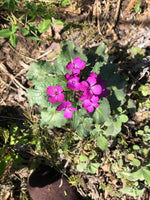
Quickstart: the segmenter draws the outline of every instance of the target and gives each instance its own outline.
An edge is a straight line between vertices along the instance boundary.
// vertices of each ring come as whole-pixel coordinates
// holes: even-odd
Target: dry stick
[[[100,20],[101,8],[100,9],[101,5],[100,1],[98,1],[96,7],[97,21],[98,33],[101,34],[100,27]]]
[[[17,51],[14,47],[9,44],[10,48],[12,48],[17,54],[22,56],[23,57],[28,59],[32,61],[38,61],[36,59],[26,56],[23,54]],[[30,62],[29,61],[29,63],[30,63]]]
[[[5,84],[5,88],[10,86],[8,84],[3,81],[1,77],[0,76],[0,81],[4,86]],[[10,88],[16,92],[17,90],[17,89],[11,86],[10,87]],[[4,89],[2,89],[1,94],[2,94]]]
[[[108,34],[112,31],[113,27],[114,29],[116,25],[118,20],[120,9],[121,4],[121,0],[118,0],[117,7],[115,15],[114,20],[112,24],[108,30],[106,36],[108,36]]]
[[[50,50],[46,51],[44,54],[40,55],[37,59],[38,60],[52,52],[51,48]]]
[[[9,84],[9,87],[13,81],[14,83],[18,89],[20,86],[23,90],[27,90],[26,89],[20,82],[16,80],[14,76],[7,71],[4,65],[5,64],[0,63],[0,69],[2,69],[2,71],[8,75],[10,77],[11,81]]]
[[[138,0],[131,0],[128,5],[126,9],[124,10],[129,11],[134,7],[134,6],[137,1]]]

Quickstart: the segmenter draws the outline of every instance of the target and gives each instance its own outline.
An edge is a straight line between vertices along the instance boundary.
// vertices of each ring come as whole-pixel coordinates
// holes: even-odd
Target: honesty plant
[[[125,102],[125,94],[124,90],[126,86],[126,81],[118,72],[118,66],[108,63],[108,56],[105,52],[107,46],[102,42],[100,46],[95,49],[84,50],[76,46],[69,40],[61,42],[62,52],[56,55],[57,59],[53,63],[46,61],[33,62],[27,75],[27,77],[32,83],[32,87],[27,89],[27,97],[28,97],[30,106],[38,105],[40,115],[40,123],[42,127],[48,126],[51,130],[55,127],[59,128],[66,126],[70,128],[70,130],[75,131],[80,137],[86,137],[94,132],[97,134],[96,125],[102,127],[102,131],[98,133],[102,133],[106,136],[116,136],[121,130],[122,123],[127,122],[127,117],[124,112],[125,112],[122,108]],[[102,146],[100,142],[98,146]],[[106,80],[107,82],[107,90],[106,87]]]
[[[98,101],[103,97],[107,97],[108,95],[108,91],[106,88],[106,82],[101,79],[100,75],[97,74],[93,72],[90,74],[86,81],[84,81],[84,80],[80,82],[80,77],[79,77],[81,72],[85,67],[86,63],[83,61],[78,57],[73,59],[73,62],[69,62],[66,66],[66,69],[70,71],[71,70],[72,70],[72,74],[68,73],[64,74],[67,82],[67,88],[71,90],[69,91],[64,91],[62,87],[57,85],[53,86],[49,86],[46,91],[49,96],[49,101],[54,104],[58,102],[63,102],[55,109],[58,111],[64,111],[64,117],[67,118],[72,118],[73,114],[72,115],[72,111],[77,111],[77,108],[75,108],[71,107],[72,103],[69,101],[67,101],[68,94],[65,98],[65,95],[61,92],[70,93],[75,93],[73,97],[77,96],[78,98],[77,100],[74,98],[74,102],[72,102],[76,105],[76,100],[82,101],[82,107],[85,108],[88,113],[94,112],[94,108],[96,108],[99,106]],[[66,100],[63,99],[67,98],[66,99]]]

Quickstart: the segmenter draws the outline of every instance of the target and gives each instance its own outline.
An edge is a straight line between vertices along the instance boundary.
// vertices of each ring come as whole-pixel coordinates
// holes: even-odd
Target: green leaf
[[[92,153],[89,157],[89,159],[90,161],[94,159],[97,155],[96,151],[94,151],[96,150],[92,151]]]
[[[49,62],[45,62],[41,61],[39,62],[32,62],[30,65],[30,69],[28,73],[26,75],[27,78],[32,81],[35,80],[41,81],[39,80],[42,79],[47,76],[51,77],[51,76],[54,72],[55,71],[54,66]]]
[[[141,6],[141,2],[139,1],[137,2],[136,3],[134,8],[135,10],[135,12],[139,13],[143,10],[139,7]]]
[[[138,150],[140,150],[140,146],[138,145],[133,145],[133,149],[137,151]]]
[[[143,174],[146,184],[150,184],[150,170],[147,169],[149,168],[143,167],[142,170],[143,170]]]
[[[87,59],[85,55],[83,54],[83,50],[79,49],[81,48],[76,48],[74,44],[70,41],[68,40],[66,40],[62,42],[62,50],[61,54],[57,57],[57,62],[55,63],[56,73],[58,75],[64,75],[69,72],[67,71],[66,66],[69,62],[72,62],[73,58],[80,57],[81,59],[82,60],[86,62]]]
[[[139,89],[138,90],[143,94],[141,95],[146,96],[150,95],[150,84],[148,83],[144,84],[146,85],[141,85]]]
[[[150,172],[147,167],[141,167],[140,169],[134,172],[130,173],[125,173],[127,174],[127,178],[131,181],[135,181],[140,180],[141,181],[145,180],[146,184],[150,184]]]
[[[125,194],[127,194],[134,197],[141,195],[142,195],[145,189],[146,188],[140,188],[142,189],[135,188],[135,189],[131,187],[125,187],[120,190],[120,191]]]
[[[4,29],[0,30],[0,36],[5,38],[10,37],[10,35],[13,33],[8,29]]]
[[[79,172],[84,172],[82,171],[86,172],[86,163],[84,162],[82,162],[78,164],[77,167],[76,167]]]
[[[133,165],[139,167],[141,164],[140,160],[139,160],[135,158],[134,158],[132,162]]]
[[[127,159],[131,160],[132,162],[133,160],[135,156],[135,155],[131,153],[127,155]]]
[[[17,36],[15,34],[11,34],[10,36],[10,40],[13,47],[16,47],[17,43]]]
[[[38,29],[40,33],[44,33],[45,32],[49,29],[51,22],[51,20],[49,19],[45,19],[45,20],[40,23],[42,24],[40,24]]]
[[[86,162],[88,159],[88,157],[84,155],[81,155],[80,158],[81,163],[82,162]]]
[[[133,114],[136,112],[136,105],[132,99],[129,99],[128,101],[128,105],[127,106],[129,110],[130,113]]]
[[[109,123],[109,125],[107,127],[106,131],[104,131],[104,134],[107,136],[116,136],[119,132],[120,134],[122,124],[119,118],[116,117],[116,118],[111,119],[111,123]],[[106,123],[105,125],[107,125]]]
[[[25,35],[23,36],[27,36],[30,32],[28,28],[20,27],[19,30]]]
[[[3,157],[0,162],[0,176],[2,176],[5,171],[5,169],[7,165],[7,161],[10,160],[11,156],[9,155],[7,155]]]
[[[3,160],[1,160],[0,163],[0,178],[2,176],[5,171],[6,166],[6,162]]]
[[[100,69],[100,74],[103,80],[105,80],[107,84],[107,88],[109,91],[110,92],[108,98],[111,108],[116,111],[116,109],[124,104],[125,100],[125,95],[126,95],[124,90],[125,90],[126,85],[126,81],[125,77],[124,77],[119,74],[114,71],[116,71],[118,67],[117,65],[109,64],[104,64]]]
[[[100,68],[105,64],[102,62],[96,62],[92,70],[92,72],[95,72],[96,74],[100,74]]]
[[[100,163],[89,163],[87,167],[88,169],[88,173],[95,174],[100,165]]]
[[[103,136],[102,135],[98,137],[97,142],[98,147],[103,151],[107,149],[108,145],[108,143],[107,139]]]
[[[68,2],[68,0],[61,0],[60,4],[61,2],[61,6],[66,6]]]
[[[1,126],[0,128],[0,134],[4,139],[4,143],[6,144],[9,138],[9,130],[7,129],[3,129]],[[0,155],[1,157],[1,153]]]
[[[132,46],[131,51],[135,56],[139,54],[139,55],[143,55],[143,57],[145,53],[144,49],[143,49],[139,47],[133,47]]]
[[[101,62],[107,63],[108,58],[108,54],[105,53],[106,47],[105,43],[103,42],[101,42],[101,45],[97,48],[95,53],[100,57],[101,58],[99,58]]]
[[[16,24],[13,24],[13,25],[9,27],[9,28],[12,33],[15,33],[17,31],[18,27]]]
[[[36,83],[36,79],[34,82],[36,86],[31,88],[27,89],[27,93],[26,96],[28,97],[30,106],[33,107],[35,105],[40,105],[42,107],[47,107],[51,104],[50,103],[48,100],[48,96],[46,92],[47,87],[54,84],[54,86],[57,81],[56,82],[56,78],[51,77],[47,77],[44,79],[39,79],[38,81],[38,78]]]
[[[76,132],[77,130],[77,134],[81,137],[87,137],[90,132],[91,128],[93,124],[93,119],[91,118],[82,118],[80,125],[78,126]]]
[[[49,105],[48,109],[43,109],[41,112],[41,125],[42,127],[47,126],[49,126],[50,130],[51,129],[55,127],[60,128],[66,124],[67,123],[67,119],[63,116],[63,111],[56,111],[56,109],[57,105],[56,107],[52,107],[52,109]]]
[[[106,121],[107,121],[110,116],[110,111],[111,113],[110,108],[110,106],[108,100],[105,98],[100,102],[100,106],[96,108],[96,109],[93,115],[94,122],[97,124],[102,124]]]
[[[125,123],[129,120],[128,119],[127,115],[123,114],[119,116],[119,118],[121,121],[121,122]]]
[[[88,117],[88,115],[85,109],[82,108],[80,109],[76,112],[74,112],[71,122],[71,126],[74,131],[76,131],[76,130],[80,123],[82,123],[83,117],[84,115],[84,117]]]
[[[62,20],[56,20],[55,18],[55,24],[58,25],[63,25],[64,27],[64,22],[60,21]]]

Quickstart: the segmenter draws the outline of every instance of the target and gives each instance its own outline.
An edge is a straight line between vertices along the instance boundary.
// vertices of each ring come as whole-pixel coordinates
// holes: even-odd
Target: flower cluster
[[[102,80],[100,76],[93,72],[90,74],[86,81],[81,81],[80,83],[80,71],[84,69],[86,65],[86,63],[79,58],[75,58],[74,57],[73,62],[69,62],[66,66],[66,67],[68,71],[72,71],[72,73],[67,73],[65,76],[67,83],[67,88],[76,92],[76,95],[81,102],[82,100],[82,107],[85,108],[88,113],[94,112],[94,108],[96,108],[99,106],[98,101],[103,97],[107,97],[109,92],[106,88],[106,81]],[[67,118],[72,118],[73,114],[72,115],[72,111],[77,111],[77,109],[73,107],[72,108],[72,103],[69,101],[65,101],[65,96],[63,93],[63,88],[60,86],[56,85],[53,87],[54,86],[49,86],[46,91],[49,96],[49,101],[54,104],[58,102],[62,103],[57,107],[57,111],[64,111],[64,117]]]

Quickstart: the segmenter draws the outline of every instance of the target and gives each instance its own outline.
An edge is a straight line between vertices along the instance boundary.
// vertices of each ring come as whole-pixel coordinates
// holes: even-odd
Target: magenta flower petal
[[[48,95],[54,95],[55,94],[55,90],[53,86],[49,86],[46,91]]]
[[[90,100],[84,100],[82,104],[82,107],[85,108],[91,106],[91,104]]]
[[[80,84],[80,89],[81,91],[85,91],[89,86],[89,85],[86,81],[82,81]]]
[[[87,112],[90,113],[94,111],[94,108],[97,108],[99,106],[98,101],[99,100],[98,96],[94,96],[94,94],[91,99],[87,99],[83,101],[82,106],[84,108],[86,108]]]
[[[106,88],[106,81],[102,80],[100,75],[95,74],[97,73],[92,72],[89,76],[95,78],[96,78],[97,84],[101,85],[102,90],[100,94],[98,96],[99,98],[103,97],[107,97],[109,93],[109,92]]]
[[[59,92],[63,92],[63,88],[61,86],[55,85],[56,91]]]
[[[50,96],[49,99],[50,102],[54,104],[57,103],[57,99],[55,95],[54,97]]]
[[[92,77],[89,77],[88,76],[87,81],[90,85],[91,86],[95,85],[96,83],[96,79]]]
[[[63,101],[65,97],[64,94],[60,93],[63,92],[63,88],[61,86],[55,85],[55,88],[51,86],[48,87],[46,91],[49,96],[50,94],[49,101],[52,103],[62,102]]]
[[[77,111],[77,109],[72,107],[70,107],[70,111]]]
[[[80,70],[83,70],[85,67],[86,63],[79,58],[75,58],[74,57],[73,62],[69,62],[66,66],[67,70],[72,70],[72,73],[74,74],[77,73],[75,74],[80,74]]]
[[[71,63],[68,63],[66,67],[68,71],[69,70],[72,70],[74,68],[74,64],[70,62]]]
[[[90,113],[94,111],[94,107],[92,105],[86,108],[86,109],[88,113]]]
[[[109,95],[109,91],[106,89],[104,89],[102,93],[103,95],[103,97],[107,97]]]
[[[63,101],[65,98],[64,94],[61,93],[57,95],[57,101],[59,102],[63,102]]]
[[[74,74],[66,73],[65,77],[68,82],[69,80],[69,79],[78,77],[79,78],[78,75],[79,74]],[[78,79],[78,80],[79,80],[79,79]]]
[[[75,65],[76,66],[80,67],[78,68],[82,70],[85,68],[86,63],[79,58],[75,58],[74,57],[73,62]]]
[[[89,76],[95,78],[97,78],[98,75],[96,73],[92,72]]]
[[[77,111],[77,109],[70,106],[72,106],[72,103],[68,101],[63,101],[61,105],[58,106],[56,110],[59,111],[65,110],[64,111],[64,117],[67,118],[72,118],[73,114],[72,115],[72,111]]]
[[[59,111],[65,110],[65,108],[64,104],[60,104],[57,108],[56,110]]]
[[[74,90],[79,90],[80,88],[80,83],[74,82],[71,82],[67,83],[67,88]]]
[[[80,89],[79,77],[75,76],[76,77],[70,78],[68,80],[69,83],[67,83],[67,86],[69,89],[78,90]]]
[[[93,85],[91,89],[92,91],[95,95],[98,95],[102,93],[102,89],[101,85],[94,85],[94,87]]]
[[[69,109],[68,109],[64,111],[64,117],[67,118],[72,118],[73,114]]]
[[[78,69],[73,69],[72,72],[74,74],[80,74],[80,70]]]

